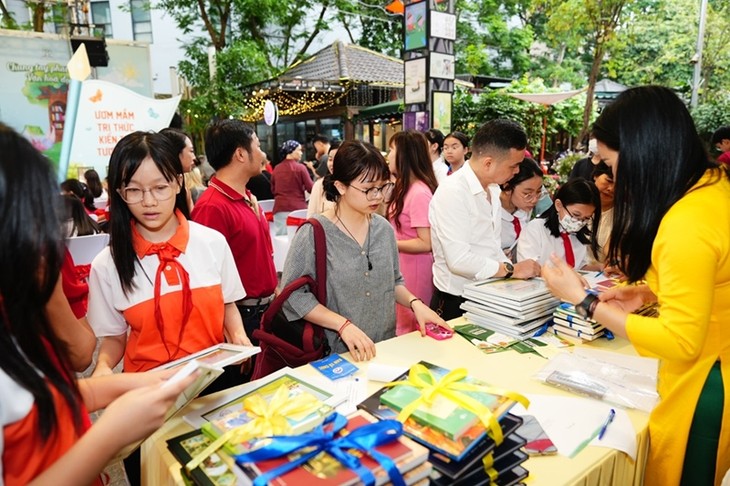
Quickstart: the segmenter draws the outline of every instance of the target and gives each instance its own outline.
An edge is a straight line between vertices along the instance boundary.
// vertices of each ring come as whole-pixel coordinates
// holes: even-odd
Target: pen
[[[598,438],[598,440],[602,440],[602,439],[605,434],[607,430],[607,429],[614,419],[615,417],[615,410],[611,409],[606,420],[602,426],[599,433]]]

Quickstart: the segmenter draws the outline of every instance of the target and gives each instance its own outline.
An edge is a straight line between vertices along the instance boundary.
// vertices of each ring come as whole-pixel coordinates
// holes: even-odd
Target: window
[[[67,32],[69,19],[67,18],[68,8],[65,4],[54,4],[49,11],[46,12],[46,21],[53,26],[53,32],[57,34],[63,34]]]
[[[131,0],[131,8],[134,40],[139,41],[153,42],[151,17],[150,14],[150,6],[149,2],[142,0]]]
[[[91,3],[91,22],[95,25],[94,32],[95,35],[102,35],[107,38],[112,38],[113,36],[109,1],[100,1]]]

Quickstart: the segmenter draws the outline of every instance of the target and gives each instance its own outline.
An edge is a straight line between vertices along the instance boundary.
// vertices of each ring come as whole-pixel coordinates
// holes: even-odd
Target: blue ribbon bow
[[[322,452],[326,452],[357,474],[366,486],[374,486],[376,481],[372,471],[361,463],[360,459],[347,450],[354,449],[368,455],[379,463],[386,472],[394,486],[405,486],[405,482],[394,461],[386,455],[377,451],[375,447],[392,442],[402,435],[403,429],[402,423],[395,420],[386,420],[363,426],[342,437],[337,437],[338,433],[344,428],[348,421],[345,417],[339,414],[332,414],[324,424],[327,425],[331,423],[331,427],[319,426],[312,432],[296,436],[271,436],[272,442],[268,445],[250,452],[236,456],[237,463],[249,463],[278,458],[304,448],[314,448],[295,460],[282,465],[254,479],[253,486],[265,486],[270,481],[302,465]]]

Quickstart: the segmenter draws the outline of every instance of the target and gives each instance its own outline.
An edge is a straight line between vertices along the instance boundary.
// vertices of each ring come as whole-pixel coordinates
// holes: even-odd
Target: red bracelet
[[[338,331],[338,334],[341,334],[344,329],[349,325],[352,324],[350,320],[348,319],[346,319],[346,320],[341,326]]]

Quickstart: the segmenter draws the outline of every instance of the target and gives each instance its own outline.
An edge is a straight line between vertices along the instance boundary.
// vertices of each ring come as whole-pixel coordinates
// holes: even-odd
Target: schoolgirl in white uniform
[[[519,172],[509,181],[501,185],[500,201],[502,206],[501,215],[501,247],[505,253],[512,261],[516,261],[516,242],[520,234],[532,217],[533,211],[540,197],[542,186],[542,180],[543,174],[540,168],[532,158],[526,158],[519,164]]]
[[[588,266],[588,249],[595,255],[597,250],[597,243],[592,233],[599,230],[601,212],[600,195],[594,183],[583,179],[576,179],[566,183],[556,192],[554,204],[539,217],[529,222],[520,235],[517,246],[517,260],[533,259],[542,265],[548,262],[553,253],[576,269],[593,269]]]

